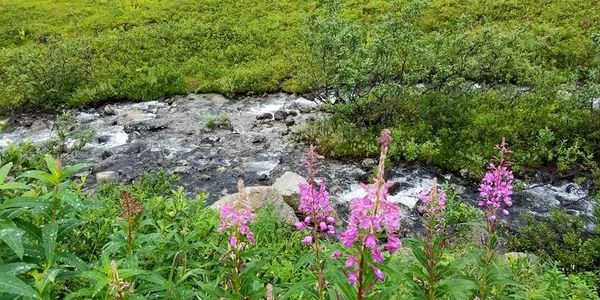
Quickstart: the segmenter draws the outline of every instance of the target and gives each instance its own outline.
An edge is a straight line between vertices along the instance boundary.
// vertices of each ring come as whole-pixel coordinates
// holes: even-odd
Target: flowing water
[[[107,108],[98,108],[76,111],[76,126],[95,130],[95,139],[81,152],[76,154],[71,160],[95,163],[92,173],[110,172],[121,181],[128,182],[136,178],[145,170],[165,169],[181,177],[182,184],[192,193],[202,190],[209,192],[209,202],[213,202],[221,196],[235,191],[238,178],[243,178],[247,185],[269,185],[285,171],[292,171],[303,174],[300,164],[305,145],[293,140],[294,133],[313,120],[325,117],[326,113],[316,112],[314,103],[298,96],[280,93],[232,100],[216,94],[192,94],[148,102],[115,104]],[[515,194],[512,221],[518,224],[523,214],[530,213],[539,216],[547,215],[552,208],[562,207],[574,214],[593,217],[594,203],[587,190],[570,181],[555,185],[543,183],[526,184]],[[464,180],[460,176],[413,164],[390,166],[388,179],[396,183],[390,199],[403,204],[410,218],[415,218],[414,209],[418,193],[430,185],[433,178],[449,184],[458,192],[462,200],[474,205],[477,197],[475,184]],[[364,194],[360,184],[368,180],[375,161],[342,161],[326,159],[322,174],[329,186],[335,206],[341,211],[346,211],[351,199]],[[51,138],[51,117],[34,116],[22,125],[14,126],[0,136],[0,149],[5,148],[11,143],[18,143],[29,140],[35,143],[41,143]],[[219,115],[227,115],[231,122],[231,128],[209,130],[205,124]],[[96,176],[89,176],[93,186]]]

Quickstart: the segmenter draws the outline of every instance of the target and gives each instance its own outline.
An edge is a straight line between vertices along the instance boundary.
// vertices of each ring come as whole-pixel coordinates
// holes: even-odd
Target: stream
[[[180,176],[182,185],[191,193],[205,191],[209,193],[208,203],[212,203],[222,196],[236,191],[236,182],[241,176],[247,185],[269,185],[286,171],[304,174],[300,164],[307,145],[294,140],[294,134],[310,121],[326,117],[325,113],[317,111],[315,103],[296,95],[279,93],[260,96],[245,97],[233,100],[217,94],[190,94],[141,103],[122,103],[74,111],[76,118],[75,126],[94,129],[94,140],[69,160],[81,162],[92,162],[94,166],[88,179],[93,187],[99,179],[115,180],[127,183],[135,179],[144,171],[163,169]],[[523,183],[522,188],[515,192],[509,223],[519,225],[525,213],[543,217],[553,208],[563,208],[573,214],[587,216],[589,231],[595,227],[592,221],[595,203],[587,190],[572,182],[565,181],[557,184],[543,183]],[[414,209],[418,194],[431,184],[433,178],[452,187],[463,201],[475,205],[477,198],[477,185],[454,174],[416,164],[399,164],[389,167],[387,178],[395,183],[391,199],[403,205],[407,212],[406,219],[417,221]],[[370,158],[360,161],[345,161],[326,159],[321,174],[329,188],[334,206],[342,213],[346,213],[351,199],[362,194],[360,183],[368,180],[376,161]],[[28,140],[34,143],[42,143],[51,138],[52,117],[47,116],[26,116],[16,122],[0,135],[0,150],[12,143],[20,143]],[[227,115],[232,124],[228,128],[209,130],[205,124],[219,115]]]

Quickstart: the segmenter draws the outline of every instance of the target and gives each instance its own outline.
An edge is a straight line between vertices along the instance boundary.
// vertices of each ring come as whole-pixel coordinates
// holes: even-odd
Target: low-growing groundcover
[[[502,137],[509,139],[517,153],[515,169],[519,175],[530,175],[540,168],[558,170],[561,174],[600,173],[596,165],[600,143],[597,99],[600,92],[600,7],[595,1],[555,0],[541,2],[512,0],[493,1],[417,0],[378,1],[329,0],[323,1],[232,1],[148,0],[84,1],[79,0],[43,1],[4,0],[0,8],[0,114],[26,109],[36,111],[122,100],[146,100],[187,92],[216,92],[229,95],[283,90],[321,98],[325,93],[336,96],[336,104],[329,108],[335,114],[304,132],[301,137],[318,145],[322,153],[332,157],[376,157],[378,149],[374,136],[383,128],[391,128],[396,137],[389,156],[393,160],[417,160],[456,171],[467,168],[476,178],[493,146]]]
[[[597,299],[597,273],[565,273],[550,261],[527,254],[502,255],[498,252],[500,216],[509,213],[512,179],[506,148],[501,145],[499,159],[494,159],[480,188],[483,213],[473,213],[457,204],[454,196],[441,191],[433,181],[431,189],[423,192],[418,209],[426,230],[425,236],[400,237],[395,234],[398,211],[396,205],[386,201],[385,165],[391,131],[384,131],[381,137],[381,156],[377,174],[367,196],[353,200],[350,215],[343,228],[331,227],[335,221],[328,204],[326,184],[318,176],[319,157],[311,147],[307,161],[309,183],[300,187],[302,220],[295,228],[283,225],[271,209],[253,212],[245,203],[243,183],[239,184],[240,196],[232,205],[222,207],[220,213],[204,205],[205,193],[191,200],[182,188],[176,188],[177,179],[164,173],[146,174],[130,185],[104,184],[92,192],[83,191],[84,179],[73,175],[89,165],[65,166],[49,155],[44,157],[45,166],[40,170],[14,172],[12,162],[0,167],[0,294],[3,298],[48,299],[141,299],[154,298],[177,299],[430,299],[502,299]],[[473,222],[482,224],[483,236],[470,234]],[[447,236],[447,229],[454,225],[462,235]]]

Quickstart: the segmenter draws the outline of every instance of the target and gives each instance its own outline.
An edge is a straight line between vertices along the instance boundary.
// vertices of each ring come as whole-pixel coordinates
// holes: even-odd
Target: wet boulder
[[[135,132],[142,132],[146,131],[153,132],[157,132],[168,128],[168,122],[166,121],[154,119],[149,119],[151,120],[146,120],[135,123],[129,124],[124,127],[124,131],[129,134]]]

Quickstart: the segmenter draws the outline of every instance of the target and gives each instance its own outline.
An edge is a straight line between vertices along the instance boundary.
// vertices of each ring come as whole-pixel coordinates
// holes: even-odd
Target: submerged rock
[[[117,115],[117,112],[115,108],[111,105],[106,105],[103,110],[104,115],[107,116],[112,116]]]

